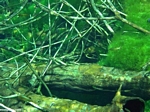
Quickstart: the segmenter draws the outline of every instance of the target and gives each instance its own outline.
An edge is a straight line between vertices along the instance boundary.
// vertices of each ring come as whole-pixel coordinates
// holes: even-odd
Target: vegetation
[[[35,62],[46,63],[46,67],[40,75],[41,77],[45,74],[48,67],[53,63],[60,65],[66,65],[70,63],[85,62],[95,62],[99,61],[102,65],[111,66],[127,70],[140,70],[150,61],[149,56],[150,46],[149,48],[150,42],[149,35],[143,34],[146,32],[149,33],[149,32],[140,29],[139,27],[133,28],[134,24],[128,24],[128,20],[144,28],[145,29],[149,29],[150,24],[149,19],[149,0],[137,0],[136,2],[133,0],[126,0],[118,2],[118,0],[78,0],[78,4],[75,0],[0,0],[0,66],[7,62],[14,62],[18,65],[18,63],[26,63],[18,67],[22,68],[20,71],[17,67],[18,73],[22,74],[24,68],[28,66],[32,69],[31,63]],[[21,76],[20,74],[16,79],[18,80]],[[113,9],[114,5],[117,11]],[[43,86],[46,83],[42,82]],[[140,33],[143,31],[144,33]],[[123,11],[124,13],[120,12]],[[128,19],[125,21],[123,20]]]
[[[127,70],[143,70],[142,67],[148,64],[150,60],[150,52],[149,54],[150,49],[149,44],[150,46],[150,35],[147,35],[132,27],[127,24],[124,24],[121,29],[116,32],[109,46],[108,55],[106,59],[99,62],[102,64],[102,63],[107,66],[111,66],[122,69]],[[137,1],[130,0],[126,1],[122,1],[124,12],[129,16],[125,17],[130,21],[146,29],[149,29],[150,24],[146,21],[149,19],[148,14],[149,11],[148,0],[142,0],[144,1],[139,0]],[[134,4],[130,6],[129,5],[129,4]]]
[[[130,21],[131,21],[136,24],[146,29],[150,29],[149,28],[150,25],[148,21],[150,17],[149,14],[149,5],[150,1],[148,0],[136,0],[136,2],[133,0],[129,0],[125,1],[126,0],[122,1],[124,12],[129,16],[125,17]],[[137,31],[131,27],[125,26],[124,30],[129,31]],[[131,5],[129,7],[129,4],[133,4]]]
[[[150,36],[142,34],[137,34],[133,33],[127,34],[128,33],[123,34],[121,33],[117,33],[113,39],[112,38],[112,42],[109,47],[108,57],[106,59],[104,63],[108,66],[112,66],[118,68],[126,70],[142,70],[142,69],[150,60],[150,41]]]
[[[144,104],[146,104],[145,111],[143,112],[150,112],[150,101],[148,101]]]
[[[6,0],[0,2],[1,7],[0,14],[0,25],[1,23],[0,31],[1,41],[0,52],[2,55],[1,62],[13,61],[15,60],[20,61],[24,60],[24,54],[29,60],[33,58],[34,61],[43,62],[50,60],[54,60],[51,62],[58,63],[68,63],[76,61],[79,62],[91,62],[88,60],[93,60],[97,61],[99,57],[99,53],[105,53],[108,45],[107,39],[109,39],[112,34],[103,22],[105,18],[99,19],[97,14],[90,4],[90,0],[88,4],[85,1],[79,0],[77,5],[75,2],[77,1],[66,1],[54,0],[50,1],[46,0],[35,0],[31,1],[25,0],[18,0],[12,1]],[[102,12],[103,11],[108,15],[106,16],[110,16],[113,14],[109,14],[110,10],[105,10],[105,8],[101,7],[101,3],[97,2]],[[112,23],[110,23],[110,28],[115,24],[115,20],[107,20]],[[95,3],[92,4],[95,6]],[[52,4],[49,6],[47,5]]]

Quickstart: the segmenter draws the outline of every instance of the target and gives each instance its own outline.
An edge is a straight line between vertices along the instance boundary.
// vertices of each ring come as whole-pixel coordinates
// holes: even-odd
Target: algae
[[[149,12],[150,12],[150,8],[149,7],[150,1],[148,0],[135,0],[137,1],[133,0],[126,0],[122,1],[123,6],[124,10],[124,11],[127,15],[126,19],[146,29],[149,29],[150,27],[150,23],[148,23],[148,21],[150,17]],[[127,30],[136,30],[131,27],[127,25],[125,25],[124,30],[126,29]]]
[[[145,112],[150,112],[150,108],[149,110],[150,104],[150,100],[148,100],[147,102],[146,100],[145,107]]]
[[[131,36],[131,34],[117,34],[117,37],[114,37],[112,40],[112,42],[109,47],[108,56],[105,60],[105,65],[127,70],[142,70],[142,67],[146,65],[150,60],[150,41],[150,36],[141,37],[144,35],[142,34],[134,34],[134,32]]]
[[[106,58],[106,59],[100,61],[99,63],[104,65],[107,66],[111,66],[122,69],[127,70],[136,70],[138,71],[143,69],[143,65],[144,67],[150,60],[150,36],[143,33],[126,24],[124,24],[121,29],[118,30],[114,35],[108,48],[108,55]],[[126,17],[127,20],[136,24],[139,26],[144,28],[148,30],[150,27],[150,23],[148,22],[150,15],[149,17],[150,8],[149,10],[149,5],[150,1],[146,0],[137,0],[136,2],[133,0],[130,0],[126,1],[122,1],[122,5],[125,13],[129,16]]]

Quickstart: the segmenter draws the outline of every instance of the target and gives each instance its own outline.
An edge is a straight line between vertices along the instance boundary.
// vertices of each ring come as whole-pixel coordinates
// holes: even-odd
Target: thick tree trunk
[[[19,70],[15,68],[15,65],[11,64],[5,64],[0,67],[1,74],[0,89],[4,91],[0,91],[0,96],[3,100],[3,104],[7,105],[7,106],[16,108],[20,105],[24,104],[18,102],[22,101],[28,103],[33,106],[31,108],[25,104],[23,108],[24,110],[29,109],[33,109],[38,108],[42,107],[42,111],[46,109],[46,111],[50,109],[67,109],[66,105],[72,105],[76,106],[77,105],[81,107],[89,107],[92,109],[88,112],[96,112],[93,110],[106,110],[109,112],[120,112],[113,109],[122,109],[123,107],[128,108],[128,102],[132,101],[141,105],[143,105],[138,109],[140,110],[144,108],[144,101],[138,97],[150,99],[150,94],[149,90],[150,86],[150,78],[147,71],[143,71],[139,72],[131,71],[124,71],[116,69],[112,67],[106,67],[100,66],[96,64],[86,64],[72,65],[62,66],[52,65],[47,71],[44,76],[41,77],[43,81],[47,84],[50,89],[55,88],[72,90],[73,91],[84,91],[88,92],[95,91],[99,91],[116,92],[120,85],[122,85],[122,89],[121,89],[124,93],[128,93],[128,97],[120,95],[120,88],[112,101],[112,105],[108,106],[101,107],[97,106],[92,106],[78,102],[69,100],[58,99],[54,98],[47,98],[41,95],[37,95],[29,91],[33,89],[34,85],[34,82],[41,81],[34,77],[38,74],[40,76],[43,72],[45,65],[37,65],[39,66],[34,65],[23,67]],[[44,101],[41,102],[49,102],[53,108],[46,108],[47,106],[40,103],[40,99]],[[31,66],[34,68],[34,73],[32,69],[31,71]],[[61,106],[66,102],[65,107]],[[22,86],[27,88],[20,89]],[[64,103],[58,103],[62,101]],[[54,102],[57,105],[53,105]],[[142,110],[138,112],[143,112]],[[35,75],[35,72],[38,73]],[[22,65],[18,65],[18,67],[20,66]],[[118,101],[120,102],[118,105]],[[121,107],[119,106],[121,103]],[[53,111],[56,112],[58,111]]]
[[[49,87],[54,88],[69,89],[77,91],[99,91],[107,91],[116,92],[116,91],[121,84],[122,84],[122,92],[132,96],[132,95],[144,98],[145,99],[150,99],[150,77],[147,71],[142,71],[138,72],[132,71],[123,71],[112,67],[108,67],[100,66],[96,64],[80,64],[78,65],[74,65],[62,66],[52,65],[48,70],[45,75],[41,77],[46,84],[48,84]],[[33,72],[28,66],[25,70],[25,67],[19,70],[17,70],[16,65],[11,64],[5,64],[0,68],[1,74],[1,82],[0,80],[1,85],[5,85],[3,84],[7,82],[7,83],[12,84],[13,82],[13,86],[16,87],[20,85],[28,85],[28,83],[32,84],[36,80],[35,75],[33,78]],[[39,73],[39,75],[41,75],[45,67],[45,65],[38,65],[34,64],[36,65],[32,65],[35,71]],[[3,87],[6,88],[8,87]]]
[[[144,71],[137,72],[135,71],[124,71],[110,67],[106,67],[100,66],[96,64],[82,64],[80,65],[72,65],[57,67],[53,67],[49,69],[44,77],[44,81],[51,87],[56,88],[60,88],[76,90],[83,91],[93,91],[97,90],[104,91],[116,91],[120,85],[121,84],[123,85],[122,90],[122,92],[128,93],[128,95],[132,95],[139,96],[145,99],[149,99],[150,97],[150,78],[148,74],[148,72]]]

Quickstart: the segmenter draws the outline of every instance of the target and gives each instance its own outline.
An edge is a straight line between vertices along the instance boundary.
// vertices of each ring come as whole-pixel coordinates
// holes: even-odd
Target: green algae
[[[146,65],[150,60],[150,36],[146,36],[146,34],[143,38],[143,34],[134,34],[134,32],[131,36],[131,34],[118,34],[112,39],[112,43],[110,44],[107,58],[105,60],[105,65],[109,66],[113,66],[117,68],[128,70],[142,70],[142,67]]]
[[[122,24],[122,29],[119,30],[114,34],[113,39],[112,39],[108,49],[108,55],[106,58],[106,59],[100,61],[99,63],[107,66],[111,66],[122,69],[127,70],[138,70],[136,71],[142,70],[142,67],[146,65],[150,60],[150,35],[147,35],[142,32],[138,31],[139,30],[132,28],[134,27],[127,25],[129,24],[124,24],[123,26]],[[150,23],[147,21],[150,17],[149,15],[150,9],[149,7],[150,1],[146,0],[137,0],[136,2],[133,0],[129,0],[125,1],[122,1],[122,5],[124,9],[124,11],[127,15],[126,19],[131,22],[134,23],[139,26],[144,28],[145,29],[150,29]]]
[[[145,111],[143,112],[150,112],[150,108],[149,110],[150,106],[150,100],[148,100],[147,102],[146,100],[145,107]]]
[[[149,7],[150,1],[148,0],[126,0],[122,1],[122,2],[124,14],[125,12],[127,15],[126,19],[129,21],[130,21],[148,30],[149,28],[150,30],[150,23],[148,22],[147,22],[150,17],[149,12],[150,12],[150,8]],[[133,31],[137,30],[133,28],[127,25],[126,24],[123,28],[123,30]]]

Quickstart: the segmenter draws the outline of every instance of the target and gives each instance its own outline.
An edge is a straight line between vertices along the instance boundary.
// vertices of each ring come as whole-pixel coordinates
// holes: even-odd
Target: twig
[[[11,112],[17,112],[15,110],[8,107],[1,103],[0,102],[0,106],[4,108],[5,109],[0,109],[0,111],[7,111],[7,110]]]
[[[39,17],[33,16],[29,18],[26,20],[22,21],[18,23],[16,23],[12,25],[8,24],[4,26],[6,27],[0,27],[0,31],[6,30],[9,29],[20,26],[26,25],[30,23],[32,23],[38,20],[47,15],[47,13],[44,14]],[[4,24],[0,23],[0,26]],[[40,13],[41,13],[41,12],[40,11]]]
[[[95,11],[100,17],[100,18],[104,18],[103,14],[98,10],[94,2],[94,0],[90,0],[92,6]],[[103,21],[105,25],[111,33],[115,33],[114,32],[113,30],[107,22],[108,21],[104,20]]]
[[[5,22],[8,21],[19,13],[26,5],[28,1],[29,0],[24,0],[24,2],[22,6],[17,10],[15,11],[17,12],[15,12],[6,19],[5,18]]]
[[[38,73],[36,73],[36,72],[31,65],[27,58],[25,57],[26,62],[29,67],[35,75],[39,80],[40,82],[41,80],[41,82],[44,86],[48,92],[51,97],[52,97],[52,93],[51,92],[47,86]]]
[[[150,31],[147,30],[133,23],[122,17],[120,12],[116,9],[110,0],[107,0],[108,3],[111,9],[114,13],[116,17],[116,18],[129,25],[139,30],[140,31],[141,31],[147,34],[150,34]]]

